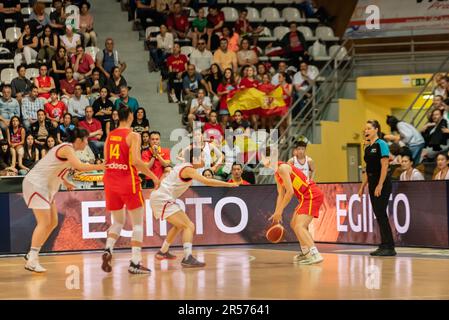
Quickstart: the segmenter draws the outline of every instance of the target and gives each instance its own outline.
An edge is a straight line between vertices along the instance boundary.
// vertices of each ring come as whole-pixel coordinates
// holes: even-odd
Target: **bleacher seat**
[[[224,14],[225,18],[225,22],[235,22],[238,18],[239,15],[237,10],[235,8],[231,7],[223,7],[222,10]]]
[[[2,44],[7,42],[5,38],[4,39],[3,34],[0,30],[0,44]]]
[[[280,14],[277,8],[271,7],[266,7],[262,9],[261,14],[261,18],[266,21],[272,23],[280,23],[284,21],[285,20],[280,17]]]
[[[339,39],[339,38],[335,36],[333,31],[332,28],[325,26],[320,26],[316,28],[315,33],[316,37],[324,41],[338,41]]]
[[[156,41],[156,35],[160,33],[160,27],[156,26],[149,26],[151,27],[147,27],[145,33],[145,39],[148,39],[149,36],[151,36],[150,41]]]
[[[90,46],[85,48],[85,52],[90,55],[93,59],[94,61],[96,60],[96,56],[97,54],[100,50],[100,48],[92,46]]]
[[[314,61],[326,61],[330,60],[330,56],[327,54],[327,50],[325,45],[323,44],[318,40],[316,41],[315,41],[310,50],[310,48],[309,47],[310,54],[313,58]]]
[[[306,19],[301,16],[301,12],[296,8],[292,7],[287,7],[282,10],[282,17],[288,22],[306,22]]]
[[[18,76],[18,75],[15,69],[13,68],[6,68],[2,70],[0,76],[0,83],[5,84],[10,84],[13,79]]]
[[[21,31],[20,28],[16,27],[11,27],[7,29],[6,28],[6,32],[5,37],[7,41],[11,43],[16,42],[18,41],[21,35]]]
[[[247,17],[249,22],[262,22],[263,20],[261,19],[259,11],[256,8],[252,7],[246,7],[246,8],[248,11],[248,15]]]
[[[334,45],[329,48],[329,56],[333,57],[334,55],[336,59],[337,60],[345,60],[349,58],[348,55],[346,48],[339,45]]]
[[[289,34],[290,29],[288,27],[284,26],[276,26],[273,31],[273,35],[276,39],[281,40],[288,32]]]
[[[254,0],[233,0],[233,2],[232,0],[233,4],[240,5],[250,4],[254,2]],[[223,0],[225,1],[227,0]]]
[[[271,30],[267,27],[264,27],[264,28],[260,35],[259,36],[259,41],[266,42],[271,42],[276,41],[276,38],[272,36]]]
[[[192,52],[193,52],[194,48],[195,47],[189,46],[182,46],[181,49],[181,53],[187,56],[188,58]]]
[[[316,81],[320,82],[324,81],[324,78],[322,77],[318,77],[319,73],[319,71],[318,67],[317,67],[313,65],[309,65],[308,67],[315,78]]]
[[[0,59],[0,65],[11,65],[15,62],[14,61],[13,59]],[[8,48],[2,47],[0,47],[0,54],[3,55],[11,56],[11,52]]]
[[[305,26],[299,26],[297,29],[298,31],[302,33],[306,41],[312,41],[316,40],[316,37],[313,36],[313,32],[312,31],[309,27]]]
[[[29,79],[30,80],[31,80],[36,77],[39,76],[39,69],[35,68],[27,68],[26,70],[25,77]]]

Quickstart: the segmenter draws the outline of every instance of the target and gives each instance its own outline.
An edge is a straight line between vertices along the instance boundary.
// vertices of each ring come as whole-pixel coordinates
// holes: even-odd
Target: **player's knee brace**
[[[140,224],[138,225],[133,226],[132,239],[132,241],[142,242],[143,240],[143,225]]]

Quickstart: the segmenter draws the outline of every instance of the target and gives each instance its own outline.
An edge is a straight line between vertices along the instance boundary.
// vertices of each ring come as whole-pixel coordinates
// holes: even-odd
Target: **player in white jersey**
[[[307,143],[303,141],[298,141],[295,145],[293,152],[293,157],[288,160],[288,163],[293,165],[304,173],[309,180],[313,180],[315,173],[315,165],[313,161],[310,157],[306,155],[306,151]]]
[[[169,252],[169,246],[175,239],[178,234],[182,231],[182,239],[184,251],[184,257],[181,263],[183,267],[204,267],[205,263],[198,261],[192,254],[192,243],[195,227],[191,220],[176,202],[176,199],[180,197],[192,184],[193,179],[205,185],[213,187],[237,187],[238,185],[234,183],[229,183],[203,177],[196,169],[204,167],[204,156],[202,150],[190,148],[188,162],[177,165],[161,182],[159,189],[152,192],[150,198],[150,202],[154,216],[158,219],[164,219],[172,225],[160,250],[156,255],[157,260],[163,260],[165,259],[172,260],[177,258]]]
[[[36,219],[37,223],[32,236],[31,249],[25,257],[26,262],[25,269],[38,273],[47,271],[39,263],[39,251],[44,244],[51,233],[56,227],[58,223],[58,213],[54,198],[63,183],[68,190],[73,190],[74,185],[65,180],[65,176],[71,168],[81,171],[101,170],[105,169],[103,165],[94,165],[81,163],[79,159],[75,156],[75,151],[84,150],[88,142],[89,133],[85,130],[76,128],[73,131],[69,129],[69,143],[64,143],[53,148],[28,172],[23,181],[23,196],[28,208],[32,209]]]

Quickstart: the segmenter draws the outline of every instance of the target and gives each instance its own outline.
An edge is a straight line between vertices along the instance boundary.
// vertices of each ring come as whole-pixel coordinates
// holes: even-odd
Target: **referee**
[[[366,124],[364,132],[366,140],[368,144],[365,149],[364,159],[366,163],[366,170],[363,174],[363,181],[359,191],[359,197],[363,195],[366,184],[368,184],[370,198],[373,209],[375,215],[380,229],[381,243],[378,249],[369,254],[373,256],[395,256],[396,254],[392,232],[387,214],[387,208],[392,188],[391,181],[387,174],[389,163],[389,148],[386,142],[379,138],[380,128],[380,123],[376,120],[369,120]]]

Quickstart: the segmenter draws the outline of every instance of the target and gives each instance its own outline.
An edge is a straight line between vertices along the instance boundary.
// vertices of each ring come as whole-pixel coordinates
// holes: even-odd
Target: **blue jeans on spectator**
[[[94,154],[96,158],[102,158],[104,145],[105,144],[104,141],[92,140],[90,141],[89,142],[89,146]]]
[[[162,49],[156,48],[150,48],[150,56],[153,60],[158,69],[162,69],[161,68],[165,62],[166,59],[169,55],[169,53]]]
[[[314,17],[314,11],[312,6],[309,0],[306,0],[299,4],[298,5],[299,9],[303,11],[306,17],[306,18],[310,18]]]
[[[421,143],[423,144],[415,145],[409,145],[408,147],[410,150],[412,154],[413,162],[415,165],[420,163],[421,157],[421,153],[424,147],[425,147],[425,143]]]

